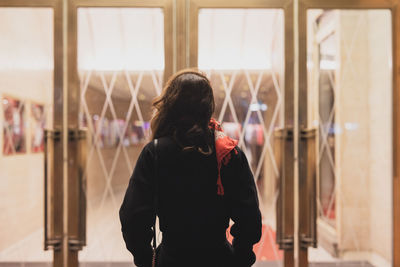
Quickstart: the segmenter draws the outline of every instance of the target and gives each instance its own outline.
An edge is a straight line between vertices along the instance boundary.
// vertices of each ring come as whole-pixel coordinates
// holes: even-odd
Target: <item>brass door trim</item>
[[[400,134],[400,0],[366,0],[360,1],[338,0],[299,0],[298,14],[299,40],[299,102],[304,104],[299,106],[299,128],[307,128],[309,123],[307,120],[307,67],[306,63],[307,41],[307,9],[387,9],[391,11],[392,19],[392,45],[393,67],[393,141],[393,230],[393,266],[400,267],[400,230],[398,226],[400,225],[400,142],[399,138]],[[308,263],[307,254],[300,252],[300,266],[306,266]],[[302,168],[299,164],[299,170]],[[300,153],[300,160],[302,156]]]
[[[72,156],[77,159],[77,187],[78,205],[76,217],[77,221],[77,228],[76,235],[68,235],[68,243],[69,249],[73,251],[77,251],[82,250],[83,247],[86,246],[86,231],[87,215],[86,211],[87,201],[87,196],[86,194],[87,190],[86,177],[84,172],[86,164],[87,156],[87,129],[78,129],[74,128],[68,130],[68,141],[72,143],[70,145],[76,146],[76,154]]]
[[[54,213],[54,204],[55,190],[54,183],[55,185],[54,166],[54,152],[55,144],[61,142],[61,130],[44,130],[44,250],[52,249],[55,251],[59,251],[62,246],[62,235],[56,234],[54,222],[55,218]]]
[[[299,248],[306,249],[309,247],[317,248],[317,209],[316,166],[316,143],[317,129],[313,128],[301,129],[299,136],[300,137],[299,144],[300,157],[299,166],[303,166],[306,168],[299,168],[299,198],[298,202],[300,216],[303,215],[299,220],[298,234],[299,236]]]
[[[286,195],[290,194],[293,190],[293,180],[289,180],[290,176],[286,175],[285,165],[283,163],[287,157],[286,154],[290,147],[293,147],[294,135],[293,128],[282,128],[274,130],[274,152],[277,163],[279,170],[280,175],[278,178],[278,196],[276,204],[276,242],[281,250],[289,250],[289,251],[294,249],[294,236],[291,229],[287,230],[286,226],[287,218],[291,218],[293,212],[288,211],[285,207],[287,206],[287,199]]]
[[[360,0],[355,1],[343,0],[328,0],[324,1],[312,0],[299,0],[299,5],[302,5],[308,9],[318,8],[325,9],[390,9],[395,8],[398,4],[398,0],[384,0],[386,1],[378,0],[364,0],[360,1]],[[299,11],[300,13],[300,8]]]
[[[59,6],[59,0],[38,0],[34,1],[24,0],[0,0],[0,7],[29,7],[51,7],[55,8]]]
[[[173,17],[174,21],[173,24],[174,34],[173,32],[175,57],[172,59],[174,60],[173,71],[174,73],[182,69],[189,67],[189,46],[188,48],[189,42],[189,37],[187,33],[189,29],[187,6],[187,1],[173,0],[173,10],[175,13]]]
[[[112,1],[108,0],[72,0],[71,2],[73,6],[78,7],[120,7],[118,8],[127,7],[145,7],[143,8],[152,7],[164,7],[171,1],[167,0],[116,0]]]

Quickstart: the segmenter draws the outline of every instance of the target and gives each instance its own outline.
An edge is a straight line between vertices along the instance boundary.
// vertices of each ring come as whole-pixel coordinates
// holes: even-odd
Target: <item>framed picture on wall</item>
[[[25,104],[23,101],[13,97],[7,96],[2,96],[3,122],[3,155],[10,155],[22,153],[26,153],[26,144],[25,109]]]
[[[31,151],[35,153],[36,152],[43,152],[44,150],[44,130],[46,122],[46,116],[45,109],[44,105],[31,102],[31,121],[30,119],[31,132],[30,130],[31,136],[30,138],[31,142]]]

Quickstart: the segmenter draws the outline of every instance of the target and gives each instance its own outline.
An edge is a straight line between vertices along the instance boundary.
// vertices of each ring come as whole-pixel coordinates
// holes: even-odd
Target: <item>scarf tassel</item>
[[[220,173],[218,173],[217,186],[217,193],[218,195],[223,196],[224,194],[224,189],[222,184],[221,177]]]

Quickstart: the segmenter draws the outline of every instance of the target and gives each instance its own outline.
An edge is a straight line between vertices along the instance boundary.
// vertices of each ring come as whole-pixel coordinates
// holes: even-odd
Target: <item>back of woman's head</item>
[[[191,69],[179,71],[167,81],[162,93],[153,103],[153,107],[155,112],[151,122],[151,126],[153,139],[168,136],[173,137],[185,149],[191,150],[194,149],[206,154],[204,151],[210,151],[210,147],[212,140],[212,136],[211,132],[208,128],[209,121],[214,111],[215,106],[212,88],[209,81],[205,75],[198,71]]]

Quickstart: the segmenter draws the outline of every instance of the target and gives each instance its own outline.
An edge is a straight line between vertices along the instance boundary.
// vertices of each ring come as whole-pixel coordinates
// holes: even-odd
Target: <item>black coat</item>
[[[185,152],[169,137],[159,139],[157,150],[158,164],[156,181],[155,178],[154,142],[150,142],[142,150],[129,183],[120,211],[120,217],[123,235],[127,249],[133,254],[135,264],[140,267],[151,267],[152,249],[151,245],[152,235],[151,228],[155,219],[155,182],[157,183],[157,215],[160,219],[160,228],[162,232],[162,242],[157,251],[157,266],[163,267],[192,266],[216,267],[229,266],[247,267],[252,265],[255,261],[255,255],[252,250],[253,244],[257,243],[261,236],[261,216],[258,205],[257,193],[253,177],[244,153],[236,146],[237,153],[231,152],[232,157],[227,166],[223,166],[221,170],[222,182],[225,192],[225,196],[218,196],[217,191],[217,163],[215,153],[207,156],[194,151]],[[232,246],[226,239],[226,232],[231,218],[234,223],[230,232],[234,238]]]

